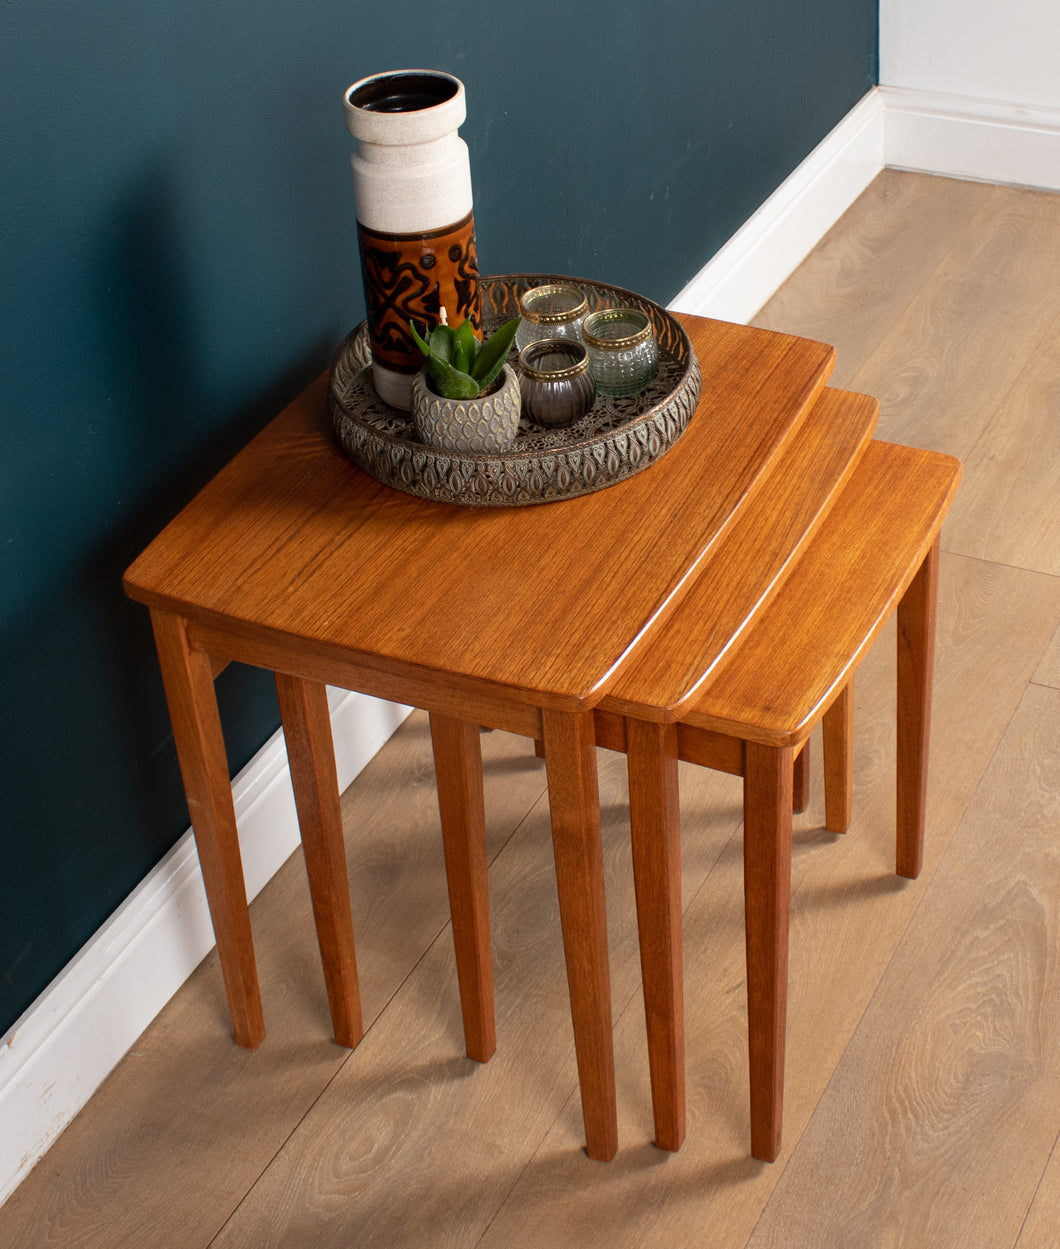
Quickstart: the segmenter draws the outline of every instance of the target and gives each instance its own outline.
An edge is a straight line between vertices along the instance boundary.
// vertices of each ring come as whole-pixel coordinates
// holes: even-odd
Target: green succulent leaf
[[[481,349],[472,369],[472,376],[478,383],[481,389],[486,389],[500,373],[522,318],[517,316],[497,329]]]
[[[429,357],[431,348],[428,343],[423,338],[418,331],[414,322],[410,318],[409,327],[414,341],[425,357]]]
[[[426,358],[426,367],[437,393],[448,399],[474,399],[494,382],[500,373],[515,337],[521,318],[517,316],[500,327],[485,344],[480,344],[470,320],[465,319],[458,329],[438,324],[425,341],[411,320],[409,324],[415,342]]]
[[[435,384],[435,388],[442,397],[454,399],[469,399],[478,397],[482,389],[477,381],[465,372],[459,371],[450,363],[432,351],[428,358],[426,367]]]
[[[471,374],[475,360],[480,350],[480,344],[475,335],[470,319],[465,319],[455,332],[454,351],[451,359],[455,367]]]
[[[429,342],[431,350],[447,362],[453,362],[456,346],[456,332],[447,325],[439,325],[432,331]]]

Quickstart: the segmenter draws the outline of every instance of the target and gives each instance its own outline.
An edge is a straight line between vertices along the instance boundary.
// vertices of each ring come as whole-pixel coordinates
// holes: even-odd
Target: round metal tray
[[[701,382],[699,365],[684,328],[668,313],[652,301],[616,286],[555,275],[506,275],[481,278],[485,332],[518,314],[521,293],[544,283],[572,283],[586,290],[590,310],[619,305],[639,307],[650,317],[659,347],[658,376],[639,395],[622,398],[598,397],[592,410],[576,424],[562,430],[545,430],[523,419],[514,445],[503,453],[443,452],[420,442],[410,415],[380,401],[372,384],[367,327],[363,322],[341,343],[330,373],[329,406],[335,431],[350,460],[372,477],[396,489],[436,501],[483,507],[530,505],[584,495],[623,481],[657,461],[681,436],[697,404]]]

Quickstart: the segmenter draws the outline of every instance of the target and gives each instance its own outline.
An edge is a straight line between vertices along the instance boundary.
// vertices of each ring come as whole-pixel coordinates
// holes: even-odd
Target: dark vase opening
[[[404,113],[424,110],[445,103],[457,94],[459,83],[448,75],[420,73],[396,73],[370,79],[349,93],[348,100],[352,106],[366,111],[386,113]]]

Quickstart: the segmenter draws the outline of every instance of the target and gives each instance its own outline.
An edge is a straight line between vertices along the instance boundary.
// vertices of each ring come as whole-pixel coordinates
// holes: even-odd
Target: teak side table
[[[704,375],[699,405],[686,433],[660,462],[619,486],[560,503],[528,508],[476,510],[426,502],[373,482],[350,463],[333,442],[326,410],[326,377],[307,389],[212,480],[125,573],[126,592],[149,607],[237,1041],[253,1048],[264,1038],[264,1026],[228,770],[213,681],[230,660],[272,669],[276,680],[336,1041],[354,1046],[362,1032],[338,793],[326,693],[329,684],[425,708],[432,716],[447,863],[480,855],[483,812],[466,769],[469,725],[506,729],[544,741],[559,899],[588,1154],[607,1161],[617,1150],[617,1117],[593,712],[631,656],[642,652],[748,501],[766,485],[831,372],[835,353],[826,345],[773,332],[682,316]],[[464,1001],[468,1056],[485,1061],[495,1048],[492,1001]],[[482,899],[453,897],[454,941],[470,957],[488,951],[488,937],[471,922]]]

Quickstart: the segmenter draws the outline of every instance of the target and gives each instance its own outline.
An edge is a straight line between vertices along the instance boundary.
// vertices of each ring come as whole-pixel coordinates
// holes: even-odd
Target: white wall
[[[880,0],[880,85],[1049,109],[1060,109],[1060,3],[1056,0]]]
[[[886,161],[891,166],[959,177],[1060,191],[1060,0],[880,0],[880,81],[887,112]]]

